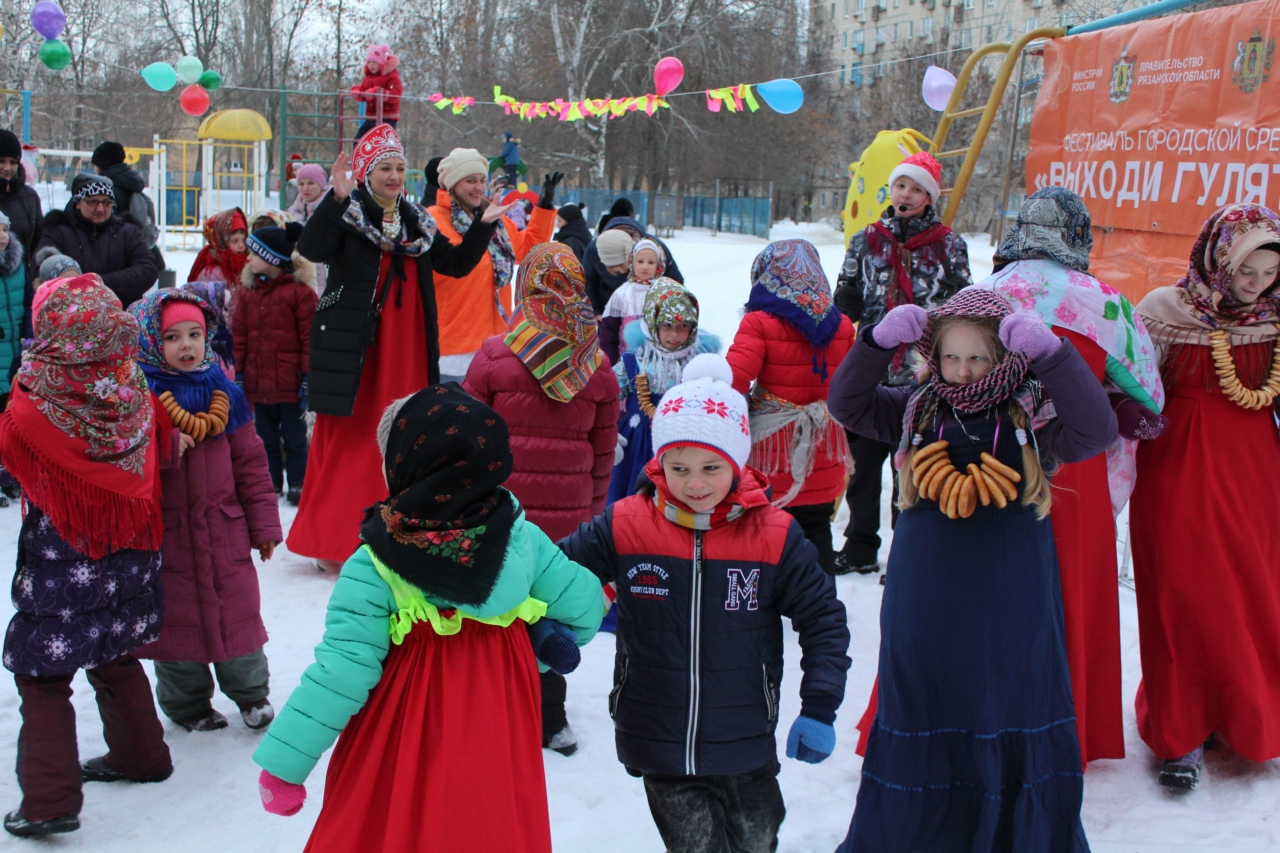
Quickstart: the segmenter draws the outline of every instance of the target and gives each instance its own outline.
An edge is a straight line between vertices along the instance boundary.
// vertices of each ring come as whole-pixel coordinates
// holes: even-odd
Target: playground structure
[[[327,169],[338,153],[354,146],[359,124],[370,119],[379,124],[383,118],[383,95],[378,94],[376,106],[371,113],[366,103],[357,100],[347,91],[336,92],[292,91],[282,87],[280,91],[280,124],[278,156],[279,171],[282,176],[278,186],[279,208],[287,208],[287,182],[283,180],[284,164],[291,163],[299,166],[315,162]],[[334,101],[334,110],[326,110],[323,105],[326,100]],[[295,158],[298,145],[306,149],[307,153]],[[302,100],[302,109],[292,109],[298,100]]]

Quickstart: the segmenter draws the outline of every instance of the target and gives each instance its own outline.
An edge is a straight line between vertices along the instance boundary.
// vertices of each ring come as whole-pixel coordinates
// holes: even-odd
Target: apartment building
[[[965,51],[990,42],[1012,42],[1018,35],[1042,26],[1070,26],[1115,14],[1135,6],[1147,5],[1155,0],[839,0],[814,3],[815,18],[826,18],[826,25],[820,31],[829,39],[827,68],[840,68],[835,86],[869,86],[885,73],[885,61],[955,50],[963,55]]]

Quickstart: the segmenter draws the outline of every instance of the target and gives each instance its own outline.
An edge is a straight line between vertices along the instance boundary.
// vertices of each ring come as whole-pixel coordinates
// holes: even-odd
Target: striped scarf
[[[511,321],[511,330],[503,341],[535,377],[548,397],[559,402],[569,402],[585,387],[605,357],[599,350],[595,313],[585,294],[585,279],[581,265],[570,248],[560,243],[544,243],[534,248],[521,265],[517,276],[516,291],[521,297]]]
[[[711,512],[696,512],[687,508],[672,496],[659,458],[653,458],[646,466],[642,476],[653,483],[653,500],[656,507],[666,520],[687,529],[708,531],[736,521],[749,510],[769,504],[769,497],[764,476],[749,467],[744,468],[733,489]]]

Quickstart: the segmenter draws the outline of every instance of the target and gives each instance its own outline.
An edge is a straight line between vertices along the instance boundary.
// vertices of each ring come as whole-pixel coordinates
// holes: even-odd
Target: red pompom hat
[[[919,184],[929,194],[932,203],[936,205],[942,187],[941,164],[927,152],[920,152],[906,158],[894,169],[889,178],[888,184],[891,188],[897,178],[905,176]]]

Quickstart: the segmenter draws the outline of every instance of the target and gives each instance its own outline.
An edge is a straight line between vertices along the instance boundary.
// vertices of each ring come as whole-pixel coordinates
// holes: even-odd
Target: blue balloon
[[[778,79],[759,84],[755,88],[767,105],[777,112],[783,114],[791,114],[800,109],[804,102],[804,92],[798,83],[790,79]]]

